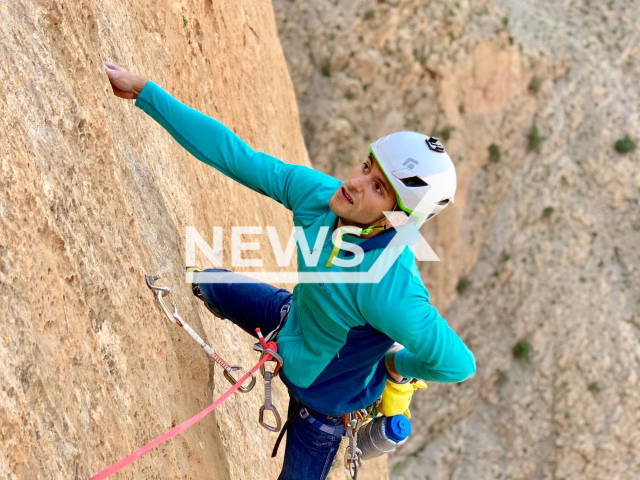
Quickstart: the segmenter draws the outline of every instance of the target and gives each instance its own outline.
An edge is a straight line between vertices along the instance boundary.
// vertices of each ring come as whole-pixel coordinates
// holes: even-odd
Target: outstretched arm
[[[313,194],[325,189],[335,191],[338,187],[335,179],[318,171],[305,166],[286,163],[279,159],[262,152],[256,152],[242,139],[220,122],[178,101],[156,84],[113,64],[105,63],[105,69],[113,88],[115,95],[127,99],[136,99],[135,104],[158,122],[186,149],[195,157],[243,185],[272,198],[297,213],[313,201]]]

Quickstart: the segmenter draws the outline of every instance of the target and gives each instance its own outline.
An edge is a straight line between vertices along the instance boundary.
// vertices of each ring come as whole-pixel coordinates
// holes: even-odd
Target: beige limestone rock
[[[192,157],[134,103],[114,97],[101,63],[111,60],[156,82],[178,99],[222,121],[254,147],[293,163],[308,164],[293,89],[279,42],[270,1],[151,2],[39,1],[18,0],[0,3],[2,50],[0,66],[0,318],[0,479],[87,478],[209,405],[229,386],[218,369],[183,331],[165,321],[144,279],[144,273],[163,275],[160,283],[171,285],[182,317],[228,361],[249,367],[258,361],[249,335],[213,316],[194,300],[184,279],[185,226],[194,226],[208,239],[214,225],[257,224],[276,226],[281,233],[291,231],[291,214],[271,200],[236,184]],[[274,461],[269,456],[276,436],[257,425],[261,393],[260,382],[252,394],[233,396],[216,412],[123,470],[116,478],[255,479],[278,478],[284,449]],[[286,390],[278,381],[274,397],[281,414],[286,414]],[[224,265],[231,265],[229,241],[225,241]],[[265,268],[276,267],[275,259],[265,258]]]

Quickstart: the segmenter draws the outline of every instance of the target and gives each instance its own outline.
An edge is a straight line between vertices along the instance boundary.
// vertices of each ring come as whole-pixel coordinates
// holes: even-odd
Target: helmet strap
[[[373,231],[374,230],[379,230],[377,231],[385,230],[389,227],[386,225],[382,226],[378,226],[377,223],[386,219],[386,217],[384,217],[365,229],[361,231],[360,235],[367,235]]]

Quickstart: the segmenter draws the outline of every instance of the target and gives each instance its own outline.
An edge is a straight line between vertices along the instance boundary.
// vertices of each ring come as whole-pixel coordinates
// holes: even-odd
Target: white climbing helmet
[[[416,132],[402,131],[388,135],[377,140],[370,145],[370,151],[396,192],[399,207],[409,214],[414,212],[427,214],[425,221],[431,219],[446,207],[449,203],[453,202],[456,189],[456,175],[453,163],[438,138],[426,136]],[[416,210],[419,204],[421,210]]]

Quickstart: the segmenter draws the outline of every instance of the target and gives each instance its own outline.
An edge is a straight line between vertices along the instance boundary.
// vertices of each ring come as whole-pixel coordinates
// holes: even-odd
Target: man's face
[[[395,191],[371,154],[364,162],[356,166],[343,185],[331,197],[329,205],[331,209],[337,216],[342,218],[344,224],[366,228],[382,218],[386,219],[378,224],[383,225],[385,222],[390,225],[383,212],[393,210],[397,203]]]

